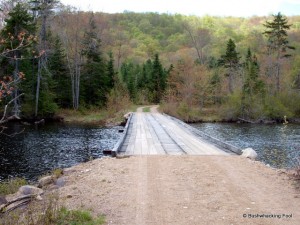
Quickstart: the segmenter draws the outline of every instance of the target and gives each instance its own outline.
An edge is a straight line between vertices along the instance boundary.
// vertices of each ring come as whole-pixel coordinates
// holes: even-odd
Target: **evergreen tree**
[[[268,42],[267,46],[269,55],[273,55],[275,58],[275,65],[270,65],[275,68],[276,91],[279,92],[280,90],[281,68],[281,59],[286,58],[291,56],[288,52],[289,49],[295,49],[295,48],[289,45],[288,37],[288,33],[286,32],[290,29],[291,25],[292,24],[288,24],[288,21],[286,17],[279,12],[277,15],[273,15],[273,21],[269,22],[267,20],[264,25],[266,29],[264,33],[267,38],[268,38]]]
[[[262,102],[262,100],[264,96],[264,82],[260,79],[259,78],[259,67],[256,56],[251,53],[250,47],[247,52],[246,59],[244,65],[245,76],[244,83],[242,88],[241,105],[241,113],[244,118],[249,118],[253,116],[252,108],[253,109],[253,105],[256,101],[260,101],[260,105]]]
[[[123,82],[126,84],[129,93],[130,99],[134,102],[135,102],[137,95],[137,75],[135,67],[132,63],[123,63],[121,66],[121,73]]]
[[[43,51],[44,53],[38,58],[37,67],[37,79],[36,83],[35,104],[35,117],[37,117],[40,109],[39,104],[47,105],[44,99],[40,99],[41,92],[46,90],[40,87],[49,87],[51,84],[42,84],[42,82],[50,81],[51,77],[51,74],[49,74],[48,62],[49,42],[47,39],[47,33],[48,35],[47,26],[48,20],[51,15],[53,15],[53,10],[57,1],[55,0],[32,0],[28,2],[32,5],[31,9],[36,20],[39,25],[39,43],[37,47],[37,51]],[[51,100],[48,97],[47,94],[43,94],[43,96],[47,96],[47,101]],[[53,102],[47,102],[52,105],[56,104]],[[48,76],[44,80],[43,76]],[[45,114],[42,111],[41,114]],[[50,98],[53,99],[55,98]]]
[[[112,89],[114,87],[115,79],[116,79],[115,76],[116,74],[114,68],[114,63],[113,54],[111,51],[109,54],[109,60],[107,64],[107,73],[108,81],[107,85],[108,89]]]
[[[143,81],[141,85],[141,88],[148,89],[149,89],[150,84],[150,80],[152,71],[153,64],[151,59],[149,59],[143,64],[142,75],[142,79],[140,80],[144,80]]]
[[[220,65],[221,65],[227,69],[227,73],[226,75],[228,78],[228,83],[229,93],[233,94],[233,87],[234,77],[237,73],[239,66],[239,61],[240,59],[239,54],[236,50],[236,46],[233,40],[231,39],[228,40],[227,46],[225,55],[222,55],[220,61],[219,60]]]
[[[219,103],[221,103],[220,91],[221,87],[221,78],[219,74],[219,70],[215,70],[214,72],[213,70],[213,74],[210,78],[209,83],[209,87],[208,89],[210,93],[212,96],[212,100],[214,104]]]
[[[106,101],[106,95],[108,92],[108,86],[109,80],[106,71],[106,65],[104,60],[102,57],[102,53],[100,50],[101,42],[100,38],[98,38],[97,34],[97,30],[93,13],[89,21],[89,25],[85,33],[83,43],[83,50],[82,52],[86,59],[84,66],[83,64],[82,79],[82,96],[85,103],[89,105],[98,105],[103,106]]]
[[[22,60],[24,64],[23,58],[29,57],[28,47],[26,48],[19,48],[23,46],[19,46],[22,39],[23,39],[22,45],[25,46],[29,45],[28,40],[32,40],[31,36],[34,32],[36,30],[36,26],[33,22],[33,17],[28,13],[27,9],[24,4],[17,3],[13,10],[8,13],[8,17],[5,21],[5,27],[1,31],[1,36],[4,40],[7,39],[12,41],[6,43],[2,45],[3,48],[12,50],[2,60],[1,65],[4,74],[13,74],[14,80],[18,79]],[[13,111],[15,116],[20,117],[21,106],[20,99],[16,98],[20,93],[19,87],[15,87],[13,95],[14,99],[14,107]],[[2,53],[5,49],[0,49]],[[26,73],[28,71],[21,71]]]
[[[48,61],[49,63],[49,69],[52,75],[52,78],[54,82],[51,92],[52,90],[55,94],[55,101],[58,105],[59,107],[64,108],[68,108],[72,106],[72,102],[71,83],[67,67],[66,66],[66,58],[65,53],[60,39],[57,35],[53,40],[53,42],[51,48],[52,49],[49,53]]]
[[[152,94],[152,101],[155,103],[159,103],[162,97],[166,87],[166,70],[165,72],[160,62],[158,54],[155,54],[155,55],[152,68],[150,83],[149,89]]]

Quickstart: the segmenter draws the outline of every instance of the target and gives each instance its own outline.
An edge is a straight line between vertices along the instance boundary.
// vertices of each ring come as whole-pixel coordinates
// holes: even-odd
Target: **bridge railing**
[[[116,157],[118,153],[124,142],[127,135],[129,125],[131,121],[132,115],[132,114],[131,112],[127,120],[126,124],[124,128],[123,134],[119,140],[115,145],[111,152],[112,157]]]
[[[182,121],[176,118],[166,114],[163,114],[166,116],[175,121],[189,130],[197,135],[210,142],[220,147],[236,154],[240,155],[242,154],[242,150],[239,148],[230,144],[224,142],[216,138],[210,136],[204,133]]]

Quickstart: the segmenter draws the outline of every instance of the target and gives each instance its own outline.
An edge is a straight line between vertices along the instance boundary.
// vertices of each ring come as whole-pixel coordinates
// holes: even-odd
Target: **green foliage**
[[[198,108],[194,106],[187,106],[189,105],[185,102],[181,102],[178,107],[177,107],[175,116],[181,119],[186,122],[190,122],[201,121],[202,119],[201,111],[199,107]]]
[[[31,57],[32,53],[29,53],[30,47],[34,41],[33,34],[36,29],[36,27],[33,21],[33,17],[29,13],[27,9],[24,4],[18,3],[8,14],[8,16],[5,20],[5,24],[4,28],[0,32],[1,39],[0,48],[1,53],[0,66],[0,81],[3,76],[12,76],[15,81],[19,78],[19,72],[27,73],[27,71],[22,69],[26,68],[28,69],[29,60],[26,58]],[[19,116],[20,110],[20,100],[16,100],[18,101],[14,101],[15,112],[14,113]],[[15,85],[14,90],[12,94],[15,98],[19,94],[24,91],[19,89],[19,85]],[[24,58],[27,60],[23,60]]]
[[[13,10],[9,12],[8,16],[5,20],[5,26],[3,30],[1,30],[1,34],[7,37],[11,34],[15,36],[16,37],[21,32],[25,32],[27,33],[27,37],[31,34],[36,30],[36,27],[33,22],[33,18],[29,13],[27,9],[24,4],[20,3],[17,3]],[[17,47],[18,45],[18,41],[17,39],[12,43],[14,43],[13,48]]]
[[[229,39],[229,41],[227,43],[226,52],[225,54],[221,56],[220,63],[222,65],[226,68],[231,68],[236,67],[238,66],[240,57],[238,56],[239,54],[236,50],[236,46],[235,42],[231,39]]]
[[[291,56],[291,54],[287,51],[290,49],[295,50],[294,46],[289,45],[288,36],[288,30],[292,27],[288,22],[287,18],[279,12],[277,15],[273,15],[273,21],[269,22],[267,20],[264,25],[266,29],[264,33],[268,39],[268,45],[267,43],[268,52],[268,56],[273,57],[274,62],[268,68],[271,72],[271,76],[274,76],[275,80],[276,92],[279,93],[281,88],[281,82],[282,70],[281,72],[282,64],[282,60]]]
[[[108,86],[113,84],[109,78],[105,67],[106,65],[104,60],[102,57],[102,53],[100,50],[100,43],[101,41],[97,34],[96,25],[93,13],[89,21],[89,25],[85,32],[83,43],[83,49],[82,54],[86,57],[86,61],[83,66],[82,71],[81,87],[82,87],[81,95],[82,99],[87,106],[93,105],[97,105],[104,106],[106,101],[106,95],[108,92]]]
[[[21,178],[14,178],[4,181],[0,182],[0,195],[7,195],[12,194],[18,191],[18,189],[22,186],[26,185],[27,183],[27,181],[25,179]]]
[[[116,73],[114,69],[114,62],[113,53],[111,52],[109,52],[109,60],[107,64],[107,78],[108,76],[107,85],[108,89],[112,89],[114,86],[116,78]]]
[[[252,56],[251,50],[249,48],[246,56],[246,60],[244,64],[244,72],[245,76],[243,85],[242,89],[241,104],[241,114],[242,118],[248,119],[255,118],[257,117],[255,103],[259,103],[262,104],[265,96],[265,85],[263,81],[259,79],[259,64],[258,66],[256,55]]]
[[[114,86],[115,87],[111,89],[110,92],[107,97],[107,105],[106,103],[107,111],[108,109],[110,115],[113,115],[118,112],[128,109],[131,104],[131,103],[128,91],[126,87],[118,80],[117,79]]]
[[[169,72],[164,69],[159,59],[158,54],[155,54],[154,60],[149,59],[142,66],[138,65],[134,65],[133,63],[123,63],[121,67],[121,73],[122,81],[126,84],[131,100],[136,103],[139,102],[143,103],[145,99],[149,102],[157,103],[160,102],[166,88],[167,82],[167,77]]]
[[[289,112],[291,112],[290,116],[299,118],[300,116],[300,103],[299,105],[300,99],[300,93],[294,90],[291,91],[286,93],[282,93],[277,97],[283,105],[287,108]]]
[[[59,212],[58,217],[56,220],[56,224],[59,225],[69,224],[72,225],[100,225],[105,223],[105,220],[103,216],[97,217],[99,218],[94,219],[89,211],[79,210],[68,210],[67,208],[63,207],[62,207]]]
[[[153,65],[151,73],[151,77],[149,80],[149,84],[148,88],[149,90],[152,94],[152,99],[149,100],[155,103],[159,103],[161,99],[166,88],[167,73],[164,71],[160,61],[159,58],[158,54],[155,54],[155,59],[154,57]]]
[[[227,69],[227,73],[225,74],[228,78],[228,83],[229,93],[232,94],[234,90],[233,84],[234,80],[234,76],[235,76],[239,67],[239,61],[240,57],[238,56],[239,54],[236,50],[236,46],[233,40],[231,39],[227,42],[226,52],[223,56],[222,54],[220,61],[219,59],[219,64],[226,68]]]
[[[53,85],[51,88],[52,90],[55,94],[55,102],[59,107],[64,108],[70,108],[71,106],[72,100],[71,85],[71,81],[67,67],[65,52],[61,41],[59,37],[59,36],[54,37],[50,36],[51,44],[51,48],[52,50],[48,56],[49,70],[51,74],[51,77],[53,81]]]
[[[89,211],[85,210],[70,210],[63,206],[61,206],[58,200],[58,196],[55,194],[51,195],[48,195],[46,200],[38,205],[32,203],[24,210],[16,210],[0,217],[0,224],[5,225],[22,225],[26,224],[35,225],[81,225],[98,225],[105,224],[105,217],[103,216],[93,217]]]
[[[39,115],[42,117],[50,117],[54,115],[57,112],[58,108],[57,104],[54,102],[55,96],[54,94],[49,91],[50,90],[46,88],[40,93],[39,104]]]
[[[288,22],[287,18],[279,12],[277,15],[273,15],[273,21],[269,22],[267,20],[264,25],[266,29],[267,30],[263,33],[267,36],[268,40],[268,48],[271,54],[273,52],[278,52],[283,53],[283,55],[278,57],[288,57],[291,55],[287,54],[287,49],[294,49],[294,47],[288,45],[289,41],[288,43],[287,37],[288,35],[287,31],[291,28],[291,26]]]
[[[280,119],[280,120],[285,116],[290,117],[293,115],[291,111],[282,103],[280,99],[275,96],[268,96],[267,98],[266,96],[264,108],[266,118],[276,119]]]
[[[241,116],[242,101],[241,100],[241,94],[237,92],[235,92],[227,97],[227,99],[220,112],[221,116],[226,120],[234,120]]]
[[[80,12],[76,13],[63,9],[51,20],[46,21],[53,33],[60,35],[53,38],[47,26],[43,28],[42,14],[36,15],[37,25],[46,30],[49,36],[41,38],[40,43],[45,39],[47,60],[43,66],[41,92],[39,103],[39,116],[51,116],[60,108],[70,108],[72,103],[72,76],[80,74],[80,105],[84,108],[103,107],[108,106],[113,111],[117,108],[112,105],[121,100],[120,91],[115,89],[116,82],[119,78],[127,105],[128,92],[131,101],[137,103],[162,102],[166,94],[170,70],[165,69],[180,60],[193,62],[181,71],[186,77],[195,76],[198,83],[193,97],[187,97],[188,107],[212,107],[226,104],[223,108],[233,107],[229,114],[251,119],[269,115],[275,116],[280,114],[268,106],[269,99],[264,102],[264,98],[275,93],[276,82],[283,84],[275,97],[281,104],[276,104],[282,111],[282,105],[293,115],[299,115],[296,102],[293,107],[283,96],[289,96],[292,88],[296,90],[299,86],[299,71],[300,57],[290,58],[291,65],[286,59],[290,54],[291,46],[299,46],[299,17],[289,17],[293,24],[289,24],[287,18],[279,13],[264,24],[265,17],[240,18],[206,16],[202,17],[151,13],[137,13],[127,12],[119,14],[93,13]],[[20,86],[20,91],[26,94],[21,100],[23,112],[31,116],[34,111],[37,80],[38,59],[32,59],[32,47],[18,53],[26,59],[20,60],[19,70],[25,73],[26,78]],[[6,29],[1,30],[2,37],[7,37],[8,33],[24,30],[30,35],[38,28],[33,22],[33,18],[27,11],[27,7],[18,3],[7,19]],[[16,68],[13,60],[1,59],[0,77],[13,73]],[[39,7],[32,11],[50,13],[53,1],[37,1]],[[187,96],[193,87],[181,85],[179,80],[180,91],[184,90]],[[201,74],[196,70],[200,63],[207,69],[208,73]],[[243,61],[239,55],[246,55],[248,45],[253,50]],[[186,108],[178,101],[179,112],[185,112]],[[81,21],[75,30],[73,21]],[[186,23],[190,27],[190,35],[185,27]],[[269,44],[265,45],[264,34]],[[299,55],[300,47],[294,52]],[[264,46],[269,50],[266,56]],[[102,52],[109,52],[107,57]],[[78,20],[73,19],[78,16]]]
[[[62,176],[63,174],[63,169],[59,168],[57,168],[53,170],[52,173],[55,178],[58,178]]]
[[[150,112],[150,107],[144,107],[143,110],[143,112]]]

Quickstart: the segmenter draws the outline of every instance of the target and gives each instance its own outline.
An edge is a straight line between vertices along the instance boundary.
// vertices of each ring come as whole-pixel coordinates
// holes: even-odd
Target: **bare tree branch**
[[[9,120],[16,119],[20,119],[18,118],[17,118],[14,116],[7,118],[6,119],[7,110],[8,106],[15,100],[19,98],[23,95],[25,94],[23,93],[19,95],[14,98],[7,103],[4,108],[4,112],[2,117],[0,121],[0,125],[1,124],[8,122]]]

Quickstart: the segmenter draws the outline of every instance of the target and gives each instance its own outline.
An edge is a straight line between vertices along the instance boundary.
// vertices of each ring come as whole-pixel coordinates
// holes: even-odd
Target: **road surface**
[[[157,105],[151,108],[151,113],[143,113],[141,108],[138,109],[136,113],[133,114],[123,146],[121,148],[119,153],[127,155],[186,155],[228,155],[228,153],[196,135],[171,119],[157,112]]]

